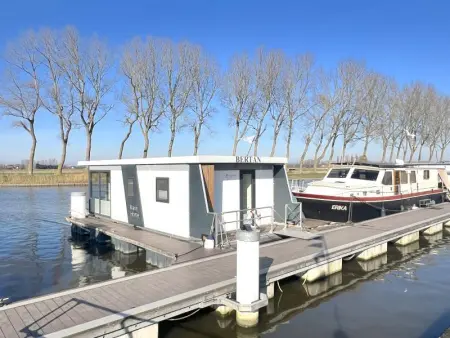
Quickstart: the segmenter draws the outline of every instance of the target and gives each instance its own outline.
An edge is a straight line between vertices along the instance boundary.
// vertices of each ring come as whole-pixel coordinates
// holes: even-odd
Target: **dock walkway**
[[[0,338],[6,338],[43,336],[50,337],[119,337],[135,330],[167,319],[195,309],[220,303],[220,298],[235,291],[236,261],[236,252],[229,252],[221,255],[217,255],[131,276],[22,301],[0,308]],[[332,260],[355,254],[369,248],[427,228],[434,224],[450,221],[450,203],[444,203],[425,209],[415,210],[368,221],[325,233],[320,240],[306,240],[291,238],[261,245],[260,252],[260,274],[264,283],[270,283],[295,274],[299,274]]]

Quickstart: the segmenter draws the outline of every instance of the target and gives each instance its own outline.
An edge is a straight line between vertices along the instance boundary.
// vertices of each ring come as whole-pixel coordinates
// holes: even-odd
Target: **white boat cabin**
[[[442,188],[444,183],[444,188],[446,187],[445,180],[448,180],[445,167],[427,167],[404,165],[399,165],[360,163],[350,164],[335,165],[330,169],[322,180],[311,182],[303,193],[307,193],[321,195],[366,197],[377,196],[391,196],[396,195],[424,193]]]
[[[285,166],[286,158],[239,156],[189,156],[181,157],[89,161],[82,161],[78,164],[89,168],[89,187],[88,191],[89,211],[93,215],[110,218],[113,220],[147,228],[162,233],[183,238],[198,238],[210,234],[213,217],[220,217],[225,231],[236,230],[237,226],[250,210],[258,215],[258,225],[263,225],[283,220],[285,205],[293,202],[288,183]]]

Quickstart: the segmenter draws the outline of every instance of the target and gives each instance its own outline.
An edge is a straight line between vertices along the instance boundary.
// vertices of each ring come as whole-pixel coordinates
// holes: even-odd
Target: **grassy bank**
[[[30,175],[25,171],[0,171],[0,186],[59,186],[82,185],[87,185],[88,179],[87,171],[83,170],[65,170],[62,175],[56,175],[54,170],[37,170],[34,175]]]
[[[325,175],[327,173],[327,169],[323,170],[324,169],[320,169],[316,171],[308,170],[304,170],[301,172],[297,169],[295,170],[288,171],[288,175],[289,179],[322,179]]]

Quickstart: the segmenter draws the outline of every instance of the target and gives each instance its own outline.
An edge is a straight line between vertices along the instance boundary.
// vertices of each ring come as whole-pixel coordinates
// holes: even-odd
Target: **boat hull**
[[[436,205],[445,201],[445,194],[441,191],[425,195],[413,196],[392,200],[394,199],[364,201],[355,199],[353,200],[335,199],[337,200],[319,198],[303,197],[301,193],[293,193],[298,202],[302,202],[302,209],[303,213],[306,218],[318,219],[333,222],[359,222],[379,217],[386,215],[392,214],[411,209],[414,205],[419,206],[421,200],[428,199],[433,200]],[[384,207],[384,213],[382,210]]]

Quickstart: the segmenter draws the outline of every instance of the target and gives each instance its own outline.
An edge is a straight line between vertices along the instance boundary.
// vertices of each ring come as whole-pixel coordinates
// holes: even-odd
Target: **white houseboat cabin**
[[[294,196],[302,203],[303,212],[305,217],[335,222],[344,222],[351,221],[358,222],[409,209],[443,202],[446,198],[446,193],[449,186],[449,180],[445,166],[401,165],[394,164],[360,163],[348,163],[333,166],[322,180],[310,183],[303,191],[293,191]]]
[[[190,156],[182,157],[134,159],[90,161],[82,161],[78,164],[89,168],[89,188],[88,192],[89,212],[94,215],[137,226],[144,227],[157,232],[188,239],[201,237],[213,233],[211,228],[214,215],[220,217],[223,228],[227,231],[235,230],[250,210],[257,215],[258,226],[268,224],[274,221],[283,221],[285,206],[295,201],[290,192],[285,166],[287,160],[283,158],[274,158],[239,156]]]

